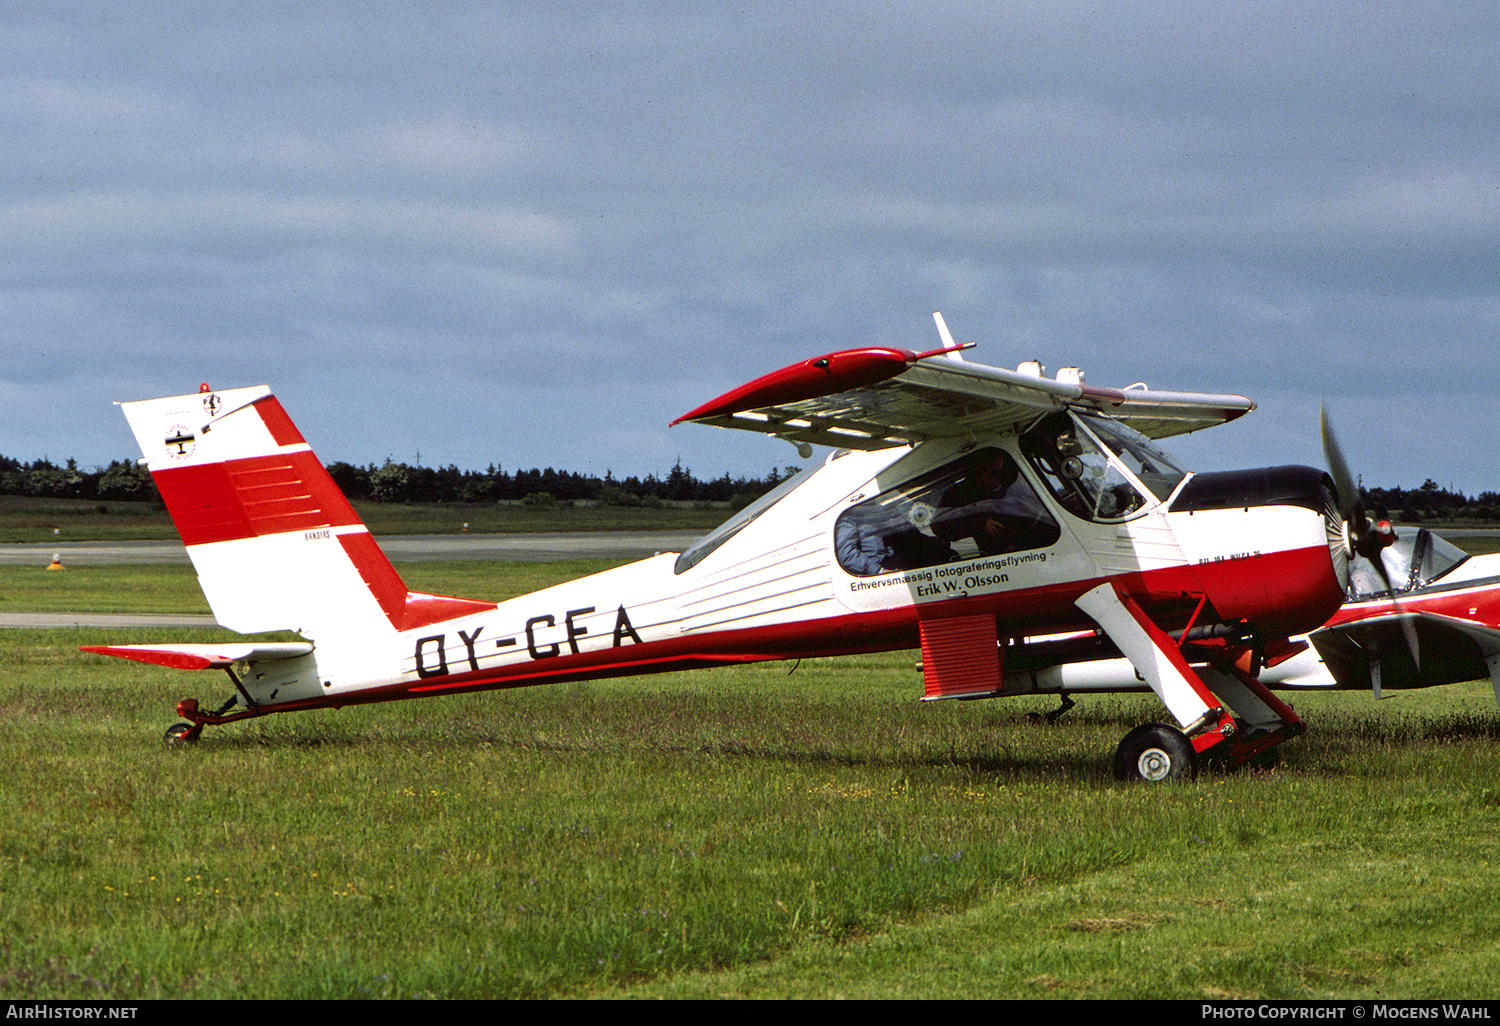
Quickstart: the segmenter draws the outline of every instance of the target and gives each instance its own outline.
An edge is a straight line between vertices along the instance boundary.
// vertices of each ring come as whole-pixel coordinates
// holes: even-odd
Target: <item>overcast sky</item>
[[[798,462],[786,443],[669,420],[763,372],[824,352],[866,344],[936,347],[930,311],[939,310],[979,363],[1082,365],[1091,384],[1242,393],[1260,405],[1244,420],[1170,444],[1197,469],[1320,462],[1316,410],[1326,397],[1352,467],[1369,484],[1500,490],[1500,24],[1496,3],[1019,2],[625,3],[0,2],[0,455],[97,463],[139,455],[113,401],[270,383],[322,459],[664,474],[678,458],[701,478]]]

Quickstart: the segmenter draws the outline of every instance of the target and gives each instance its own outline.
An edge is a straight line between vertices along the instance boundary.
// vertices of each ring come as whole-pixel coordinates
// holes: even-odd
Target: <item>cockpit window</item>
[[[1380,557],[1390,578],[1392,587],[1398,594],[1429,585],[1448,573],[1468,558],[1468,554],[1425,528],[1416,531],[1402,530],[1393,544],[1381,551]],[[1349,594],[1351,598],[1374,598],[1386,593],[1386,587],[1375,568],[1362,557],[1351,563]]]
[[[1148,468],[1158,487],[1175,486],[1183,474],[1143,438],[1128,437],[1116,423],[1090,418],[1075,418],[1063,412],[1047,415],[1021,437],[1021,446],[1031,463],[1065,509],[1084,520],[1113,521],[1131,516],[1145,506],[1148,498],[1111,457],[1114,452],[1131,470]],[[1101,429],[1098,435],[1091,429],[1096,425]]]
[[[986,555],[1048,546],[1059,540],[1060,528],[1023,477],[1013,457],[1000,449],[987,446],[842,512],[835,525],[835,551],[840,567],[858,577],[931,566]]]
[[[1095,417],[1079,417],[1089,428],[1114,454],[1127,470],[1159,500],[1164,502],[1169,499],[1186,476],[1186,471],[1181,468],[1148,437],[1122,422]]]

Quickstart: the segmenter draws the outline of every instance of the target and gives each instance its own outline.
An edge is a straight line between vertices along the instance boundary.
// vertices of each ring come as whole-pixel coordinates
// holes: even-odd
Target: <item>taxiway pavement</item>
[[[578,558],[638,559],[664,552],[680,552],[701,534],[689,531],[646,532],[484,534],[384,536],[378,539],[381,548],[393,562],[482,560],[531,562]],[[189,563],[186,550],[179,541],[122,541],[39,544],[0,544],[0,566],[47,566],[56,555],[65,568],[124,564]],[[0,613],[0,627],[211,627],[217,624],[211,615],[65,613]]]

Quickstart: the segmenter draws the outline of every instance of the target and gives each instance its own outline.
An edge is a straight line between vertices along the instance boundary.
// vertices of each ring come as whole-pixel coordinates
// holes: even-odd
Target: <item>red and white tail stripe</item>
[[[159,490],[197,570],[204,593],[220,624],[243,633],[293,629],[310,638],[350,637],[361,632],[411,630],[444,619],[493,608],[491,604],[410,593],[269,388],[260,386],[121,404]]]

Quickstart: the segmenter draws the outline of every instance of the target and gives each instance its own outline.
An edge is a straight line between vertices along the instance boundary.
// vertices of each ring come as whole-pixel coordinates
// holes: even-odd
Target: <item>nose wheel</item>
[[[1197,755],[1189,739],[1180,730],[1161,724],[1151,724],[1138,727],[1127,734],[1118,746],[1114,760],[1114,776],[1120,780],[1139,780],[1153,782],[1194,779],[1197,772]]]

